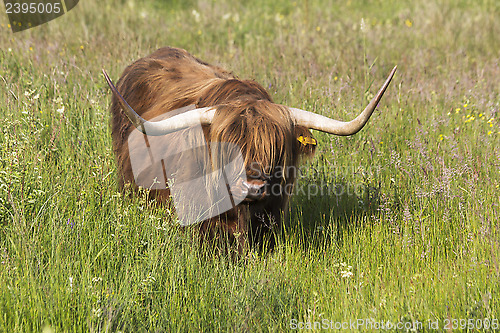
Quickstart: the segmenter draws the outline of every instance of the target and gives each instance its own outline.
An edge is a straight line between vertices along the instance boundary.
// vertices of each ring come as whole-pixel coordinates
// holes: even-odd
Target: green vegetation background
[[[500,2],[494,0],[358,1],[236,1],[82,1],[66,15],[45,25],[13,35],[5,14],[0,16],[0,332],[191,331],[289,331],[292,318],[302,322],[371,318],[375,321],[412,323],[438,320],[442,330],[446,319],[473,319],[475,328],[486,319],[500,319],[500,128]],[[118,192],[116,168],[111,148],[108,107],[111,96],[100,71],[104,67],[115,81],[129,63],[165,45],[184,48],[201,59],[227,68],[242,78],[254,79],[270,90],[276,102],[347,120],[362,109],[396,63],[399,67],[395,78],[367,127],[353,137],[335,137],[315,132],[319,142],[318,155],[304,167],[277,250],[269,254],[250,253],[245,260],[234,262],[224,256],[200,254],[195,236],[176,227],[174,219],[166,209],[155,209],[141,196],[130,198]]]

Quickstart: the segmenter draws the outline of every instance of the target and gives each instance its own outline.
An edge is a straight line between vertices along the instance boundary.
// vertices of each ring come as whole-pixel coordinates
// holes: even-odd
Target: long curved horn
[[[395,66],[377,94],[370,102],[363,112],[357,116],[353,121],[345,122],[336,120],[310,112],[294,108],[289,108],[292,116],[295,120],[296,124],[309,128],[336,135],[345,136],[351,135],[356,133],[362,129],[372,114],[396,72],[397,66]]]
[[[207,125],[211,124],[215,114],[215,109],[210,107],[193,109],[164,120],[156,122],[151,122],[144,119],[138,115],[122,96],[114,85],[104,69],[103,68],[103,73],[106,80],[114,95],[120,103],[127,116],[134,126],[143,133],[152,136],[160,136],[191,127],[195,125]]]

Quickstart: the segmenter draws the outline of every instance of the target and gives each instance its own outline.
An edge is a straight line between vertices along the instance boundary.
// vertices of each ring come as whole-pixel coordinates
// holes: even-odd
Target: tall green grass
[[[5,14],[0,19],[0,332],[141,331],[290,331],[292,322],[343,321],[371,318],[375,321],[413,323],[422,322],[427,331],[428,320],[439,321],[440,331],[450,319],[483,320],[500,319],[500,188],[500,80],[500,4],[494,0],[386,1],[166,1],[82,1],[71,12],[45,25],[12,35]],[[115,81],[129,63],[165,45],[181,47],[208,62],[225,67],[241,77],[255,79],[269,90],[276,102],[347,120],[363,108],[393,66],[398,64],[398,73],[367,127],[353,137],[335,137],[315,132],[320,144],[317,155],[303,169],[277,249],[271,253],[250,253],[245,260],[235,262],[224,256],[202,252],[191,230],[180,229],[168,209],[152,207],[141,193],[131,198],[118,192],[116,167],[111,149],[108,109],[110,94],[99,71],[104,67]]]

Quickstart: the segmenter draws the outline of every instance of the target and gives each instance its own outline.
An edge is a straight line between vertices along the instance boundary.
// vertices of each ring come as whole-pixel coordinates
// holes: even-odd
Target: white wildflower
[[[384,296],[380,301],[379,306],[380,307],[385,307],[385,306],[387,302]]]
[[[149,273],[146,278],[142,280],[142,284],[145,285],[151,284],[152,283],[156,281],[156,279]]]
[[[367,26],[365,22],[364,18],[362,18],[360,24],[360,28],[362,32],[366,32],[367,30]]]
[[[102,309],[98,308],[98,309],[93,308],[92,311],[93,316],[98,317],[100,317],[102,313]]]
[[[350,271],[342,271],[340,272],[343,279],[344,278],[348,278],[353,276],[353,273]]]
[[[200,22],[200,13],[194,9],[193,8],[192,12],[191,12],[194,17],[194,18],[196,22]]]

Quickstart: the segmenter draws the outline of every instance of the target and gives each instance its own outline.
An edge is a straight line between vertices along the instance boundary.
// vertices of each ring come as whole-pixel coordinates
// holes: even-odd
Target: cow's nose
[[[252,180],[243,181],[243,185],[247,188],[247,194],[246,198],[252,200],[260,200],[264,198],[267,194],[266,188],[267,183],[265,181],[261,180],[251,179]]]

